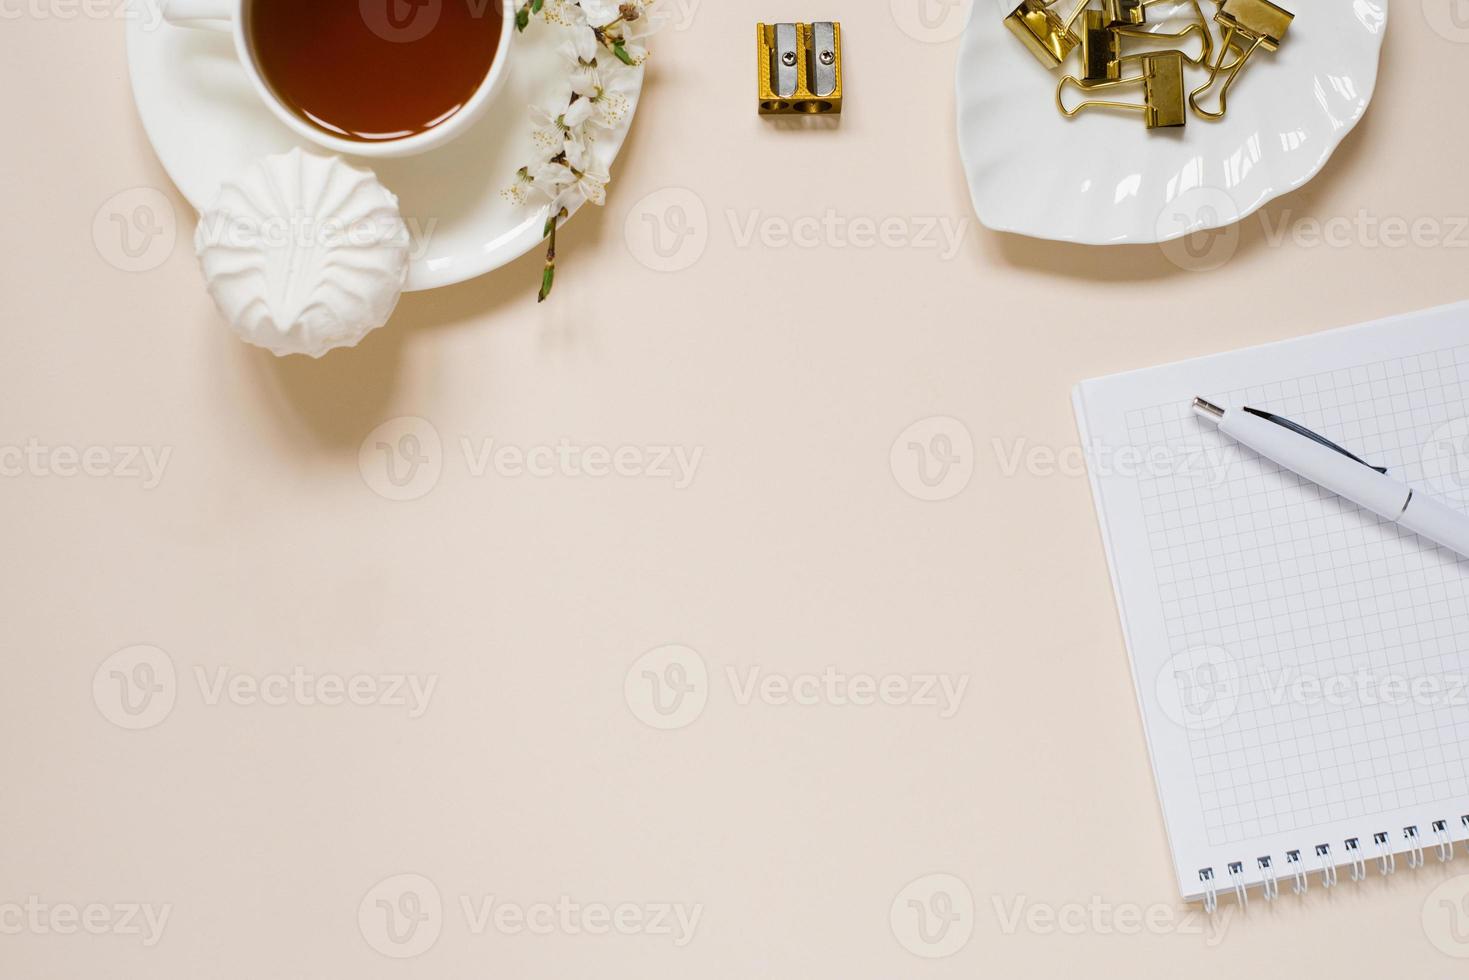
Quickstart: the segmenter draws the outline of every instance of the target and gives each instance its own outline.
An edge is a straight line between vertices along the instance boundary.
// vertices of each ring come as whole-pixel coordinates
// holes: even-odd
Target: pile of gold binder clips
[[[1202,118],[1216,120],[1225,116],[1229,92],[1247,61],[1261,48],[1274,53],[1280,46],[1294,16],[1268,0],[1213,0],[1218,8],[1213,19],[1223,35],[1218,52],[1198,0],[1190,0],[1198,22],[1171,34],[1140,29],[1147,21],[1147,7],[1176,0],[1100,0],[1100,8],[1092,7],[1093,0],[1082,0],[1064,22],[1052,9],[1057,0],[1024,0],[1005,20],[1007,26],[1048,69],[1059,69],[1079,48],[1082,66],[1080,77],[1066,74],[1057,86],[1056,106],[1069,119],[1090,106],[1143,111],[1147,129],[1185,126],[1185,64],[1208,71],[1208,81],[1187,95],[1187,105]],[[1085,94],[1139,84],[1143,86],[1142,104],[1088,99],[1068,108],[1063,97],[1069,83]],[[1163,50],[1123,55],[1123,39],[1174,40],[1181,43],[1193,33],[1203,41],[1197,58],[1188,57],[1182,50]],[[1216,109],[1206,109],[1199,102],[1223,76],[1224,82],[1218,93]],[[1137,63],[1141,71],[1130,77],[1123,77],[1123,64]]]

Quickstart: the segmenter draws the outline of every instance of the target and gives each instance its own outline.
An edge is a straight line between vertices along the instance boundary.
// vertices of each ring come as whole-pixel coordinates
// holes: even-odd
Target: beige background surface
[[[1156,247],[1102,251],[994,236],[973,221],[951,131],[958,9],[926,35],[909,0],[830,7],[705,2],[659,43],[646,101],[604,211],[579,217],[566,234],[558,295],[536,308],[534,255],[478,282],[406,298],[388,329],[322,362],[277,361],[236,341],[216,318],[187,243],[194,220],[153,158],[131,104],[119,17],[65,17],[66,0],[9,3],[0,39],[6,219],[0,256],[0,447],[37,447],[1,484],[0,972],[9,977],[974,977],[1456,974],[1455,943],[1423,924],[1440,868],[1252,908],[1210,934],[1179,905],[1085,477],[1006,464],[1015,448],[1075,449],[1070,386],[1089,376],[1286,337],[1465,298],[1466,128],[1454,87],[1469,54],[1447,0],[1395,2],[1376,105],[1319,179],[1245,223],[1238,252],[1217,272],[1182,272]],[[848,108],[839,126],[800,133],[755,118],[750,88],[752,20],[839,14],[846,29]],[[741,700],[749,670],[790,679],[830,668],[876,679],[940,674],[968,683],[958,708]],[[966,221],[962,248],[741,245],[749,221],[789,223],[832,210],[844,218]],[[407,674],[437,685],[420,718],[401,705],[267,704],[212,688],[221,675],[258,683],[293,673],[370,684]],[[92,226],[118,193],[157,187],[176,210],[178,243],[156,269],[124,273]],[[905,428],[936,416],[961,420],[974,438],[969,484],[941,503],[914,499],[915,471],[889,453]],[[641,721],[642,655],[671,643],[698,651],[708,703],[685,727],[660,732]],[[643,476],[475,474],[468,445],[628,447]],[[441,439],[438,482],[420,500],[391,502],[371,432],[402,416],[425,419]],[[641,262],[671,187],[691,191],[708,245],[687,270],[658,274]],[[163,650],[152,728],[124,731],[112,655],[137,644]],[[1394,248],[1352,231],[1344,247],[1310,243],[1312,223],[1359,216],[1438,221],[1452,243]],[[382,955],[380,898],[397,899],[424,875],[443,903],[401,960]],[[635,935],[572,933],[618,905],[702,907],[691,943],[641,925]],[[942,886],[974,909],[935,946],[906,931],[911,906]],[[488,897],[517,909],[565,899],[583,917],[540,935],[477,918]],[[153,945],[113,918],[127,902],[171,909]],[[703,454],[688,487],[656,475],[656,446]],[[128,476],[126,446],[170,453],[160,481]],[[92,916],[100,935],[56,934],[69,909]],[[64,477],[70,446],[100,474]]]

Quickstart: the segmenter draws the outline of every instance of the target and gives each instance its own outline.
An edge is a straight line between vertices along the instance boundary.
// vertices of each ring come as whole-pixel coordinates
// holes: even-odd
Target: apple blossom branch
[[[528,0],[515,10],[516,30],[525,31],[534,17],[561,28],[568,36],[558,49],[567,64],[570,94],[553,106],[531,106],[536,158],[516,172],[514,182],[503,194],[519,205],[537,195],[550,200],[544,235],[548,247],[538,303],[548,298],[555,279],[556,230],[582,202],[604,206],[609,175],[595,154],[597,139],[626,123],[648,51],[643,41],[665,23],[668,17],[660,8],[664,0]]]

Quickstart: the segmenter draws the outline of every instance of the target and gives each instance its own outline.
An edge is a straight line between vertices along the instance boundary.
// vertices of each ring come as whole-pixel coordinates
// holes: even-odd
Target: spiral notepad
[[[1275,898],[1284,886],[1297,892],[1446,859],[1469,837],[1469,562],[1351,504],[1233,443],[1189,412],[1196,394],[1222,405],[1270,409],[1327,435],[1409,483],[1469,512],[1469,303],[1294,340],[1087,382],[1076,388],[1075,403],[1180,890],[1212,909],[1220,893]]]

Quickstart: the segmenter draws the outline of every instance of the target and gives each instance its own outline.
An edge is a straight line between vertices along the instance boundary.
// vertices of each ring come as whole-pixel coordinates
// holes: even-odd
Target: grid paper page
[[[1436,819],[1462,839],[1461,816],[1469,812],[1469,562],[1323,490],[1230,441],[1189,409],[1195,393],[1224,406],[1266,408],[1318,431],[1418,489],[1466,510],[1469,502],[1469,311],[1460,306],[1385,323],[1089,383],[1078,390],[1078,410],[1091,452],[1093,478],[1182,891],[1198,894],[1198,871],[1208,866],[1225,888],[1233,862],[1249,882],[1262,878],[1261,857],[1283,875],[1289,851],[1301,852],[1306,869],[1319,869],[1316,846],[1329,845],[1331,863],[1345,862],[1350,839],[1371,859],[1383,834],[1390,850],[1405,850],[1408,826],[1430,845]]]

